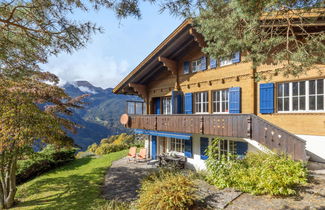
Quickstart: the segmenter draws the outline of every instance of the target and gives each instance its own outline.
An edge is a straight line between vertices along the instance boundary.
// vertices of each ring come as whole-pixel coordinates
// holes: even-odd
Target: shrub
[[[216,151],[211,147],[215,146],[213,143],[208,150],[209,157],[207,161],[207,166],[208,170],[207,181],[219,188],[231,187],[241,191],[253,194],[287,195],[291,195],[296,194],[297,187],[307,183],[307,170],[303,163],[294,161],[285,155],[272,154],[259,152],[257,153],[248,153],[244,159],[240,160],[235,159],[229,160],[222,158],[218,160],[214,157]]]
[[[95,143],[91,144],[93,145],[88,146],[87,151],[90,152],[95,153],[95,152],[98,147],[99,146]]]
[[[119,145],[111,144],[102,144],[96,149],[95,154],[100,155],[108,154],[112,152],[115,152],[123,150],[128,148],[128,145],[124,144],[117,144]]]
[[[196,187],[193,180],[183,174],[177,173],[168,172],[160,171],[160,172],[149,176],[149,177],[142,181],[142,185],[139,194],[139,198],[137,204],[138,209],[142,210],[153,209],[187,209],[193,205],[196,199],[195,193]]]
[[[39,152],[33,153],[24,160],[19,160],[18,163],[17,174],[16,179],[18,184],[22,183],[39,175],[57,167],[61,166],[70,161],[75,159],[75,155],[76,149],[72,148],[57,149],[52,145],[47,145],[43,150]]]

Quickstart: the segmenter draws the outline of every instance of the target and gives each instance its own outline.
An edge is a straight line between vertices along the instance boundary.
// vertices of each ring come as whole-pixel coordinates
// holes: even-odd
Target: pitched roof
[[[193,39],[191,35],[189,33],[189,27],[190,29],[192,23],[191,19],[186,19],[183,23],[178,26],[166,39],[162,42],[134,69],[113,89],[114,94],[115,93],[121,93],[122,88],[132,81],[136,76],[137,75],[142,72],[149,63],[155,63],[153,62],[159,63],[158,58],[158,56],[166,56],[166,54],[172,55],[171,54],[173,53],[168,49],[174,48],[175,51],[175,45],[177,45],[177,42],[180,43],[183,41],[189,41],[189,39]]]

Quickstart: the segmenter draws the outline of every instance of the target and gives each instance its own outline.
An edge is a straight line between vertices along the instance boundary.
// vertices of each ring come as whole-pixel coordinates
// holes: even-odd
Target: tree
[[[74,108],[81,108],[83,96],[72,98],[66,95],[62,89],[57,86],[59,80],[56,76],[41,70],[40,64],[47,62],[49,56],[64,52],[71,53],[75,50],[84,47],[95,32],[102,32],[101,28],[90,22],[77,22],[70,17],[76,9],[86,11],[92,8],[96,10],[102,7],[112,9],[116,12],[117,17],[122,18],[128,16],[140,17],[140,13],[137,0],[119,0],[115,1],[105,0],[91,0],[87,1],[73,0],[5,0],[0,2],[0,132],[0,209],[9,208],[13,205],[16,192],[16,182],[15,178],[17,166],[17,161],[33,144],[37,140],[58,145],[68,145],[73,142],[66,134],[67,130],[74,131],[76,124],[63,118],[63,115],[71,115]]]
[[[248,1],[238,0],[227,1],[219,0],[212,1],[208,0],[205,8],[200,11],[200,15],[195,18],[195,22],[197,30],[202,33],[208,46],[203,51],[214,57],[231,57],[232,54],[237,51],[245,52],[245,61],[252,62],[252,67],[254,70],[259,66],[263,64],[277,64],[281,63],[281,67],[269,75],[263,74],[256,74],[257,79],[266,79],[267,76],[271,76],[280,72],[286,76],[289,75],[298,76],[315,67],[315,64],[325,64],[325,33],[324,28],[318,28],[313,25],[325,17],[325,10],[319,8],[324,1],[276,0],[271,1],[267,0],[257,1],[252,0]]]
[[[202,34],[207,45],[203,48],[204,52],[215,58],[230,58],[236,52],[240,51],[245,53],[245,62],[252,62],[252,69],[255,70],[259,66],[263,64],[277,64],[281,63],[282,66],[270,75],[266,75],[257,74],[257,79],[264,79],[268,76],[280,73],[287,75],[299,76],[300,74],[305,73],[312,68],[316,68],[315,64],[324,64],[325,60],[325,33],[323,25],[316,27],[318,20],[321,24],[325,17],[324,0],[262,0],[258,1],[254,0],[233,0],[229,1],[219,0],[198,0],[194,1],[183,0],[179,1],[169,1],[162,9],[168,9],[174,14],[182,15],[188,17],[192,17],[196,30]]]
[[[50,74],[41,72],[30,77],[26,77],[22,80],[16,81],[0,78],[0,98],[1,102],[0,111],[0,200],[0,209],[12,207],[16,191],[16,180],[17,160],[33,145],[35,141],[40,140],[45,143],[49,143],[57,145],[72,145],[73,141],[67,136],[66,131],[69,130],[73,132],[75,129],[75,124],[63,118],[63,115],[71,115],[74,108],[81,108],[82,103],[81,99],[86,96],[81,96],[77,98],[72,98],[66,95],[62,89],[57,86],[58,78]],[[44,83],[45,80],[53,84]]]

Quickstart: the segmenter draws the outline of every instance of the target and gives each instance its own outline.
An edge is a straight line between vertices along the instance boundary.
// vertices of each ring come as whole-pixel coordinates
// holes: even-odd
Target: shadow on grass
[[[17,208],[47,209],[90,209],[94,204],[95,200],[99,198],[100,194],[100,183],[97,182],[103,175],[107,168],[108,167],[98,167],[90,171],[90,173],[76,174],[72,174],[67,176],[47,177],[35,180],[20,192],[19,199],[26,200],[18,203]],[[50,172],[55,174],[63,171],[76,170],[80,167],[88,163],[92,158],[84,158],[75,161],[70,164]]]

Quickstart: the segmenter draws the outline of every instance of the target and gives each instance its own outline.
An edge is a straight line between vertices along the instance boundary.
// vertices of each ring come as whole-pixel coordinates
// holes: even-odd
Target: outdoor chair
[[[145,148],[141,148],[139,153],[137,154],[136,159],[137,163],[139,161],[147,161],[147,150]]]
[[[129,152],[127,156],[128,158],[129,163],[132,159],[134,162],[136,158],[136,153],[137,147],[131,147],[129,150]]]

